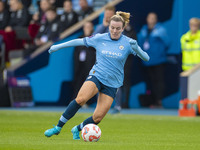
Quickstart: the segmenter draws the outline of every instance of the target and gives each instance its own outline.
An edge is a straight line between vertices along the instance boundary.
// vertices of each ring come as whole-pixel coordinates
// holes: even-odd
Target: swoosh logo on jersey
[[[105,43],[101,43],[105,46],[107,45]]]

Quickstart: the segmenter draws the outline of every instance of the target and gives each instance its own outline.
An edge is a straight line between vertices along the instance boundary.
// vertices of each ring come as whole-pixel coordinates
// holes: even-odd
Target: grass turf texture
[[[193,149],[197,150],[200,149],[200,117],[190,118],[182,118],[175,116],[161,116],[139,115],[127,115],[123,114],[113,115],[108,114],[99,125],[102,132],[102,136],[98,142],[90,143],[82,140],[76,141],[72,140],[71,128],[79,123],[92,114],[85,113],[79,113],[66,124],[59,135],[48,138],[44,136],[44,131],[49,128],[51,128],[53,124],[57,125],[57,121],[60,117],[61,113],[56,112],[39,112],[17,111],[8,111],[2,110],[0,113],[0,150],[22,150],[26,149],[39,150],[48,150],[52,149],[57,150],[64,149],[73,150],[88,150],[92,149],[99,150],[186,150]]]

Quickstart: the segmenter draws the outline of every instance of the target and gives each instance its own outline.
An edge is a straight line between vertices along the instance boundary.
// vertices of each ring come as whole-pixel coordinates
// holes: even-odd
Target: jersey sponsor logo
[[[115,58],[123,56],[122,55],[122,53],[111,52],[109,51],[104,50],[103,49],[102,54],[105,54],[107,56],[105,57],[110,57]]]
[[[122,46],[119,46],[120,51],[121,50],[124,50],[124,46],[120,45]]]

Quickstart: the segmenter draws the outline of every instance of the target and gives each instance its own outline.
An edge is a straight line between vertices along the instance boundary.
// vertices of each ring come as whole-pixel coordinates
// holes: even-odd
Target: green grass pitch
[[[89,149],[97,150],[200,150],[200,117],[190,118],[181,118],[177,116],[161,116],[139,115],[128,115],[124,114],[112,115],[108,114],[99,125],[101,129],[102,133],[101,139],[97,142],[84,142],[82,139],[77,141],[72,140],[72,135],[70,131],[73,126],[78,124],[91,115],[87,113],[79,113],[66,124],[59,135],[48,138],[44,136],[44,131],[49,128],[51,128],[53,124],[56,125],[59,118],[60,118],[61,112],[36,112],[22,111],[0,110],[0,150],[62,150],[91,150]]]

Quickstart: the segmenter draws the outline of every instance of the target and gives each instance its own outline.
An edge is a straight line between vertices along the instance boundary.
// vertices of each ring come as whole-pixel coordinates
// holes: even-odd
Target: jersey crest
[[[122,46],[119,46],[120,51],[121,50],[124,50],[124,46],[120,45]]]

